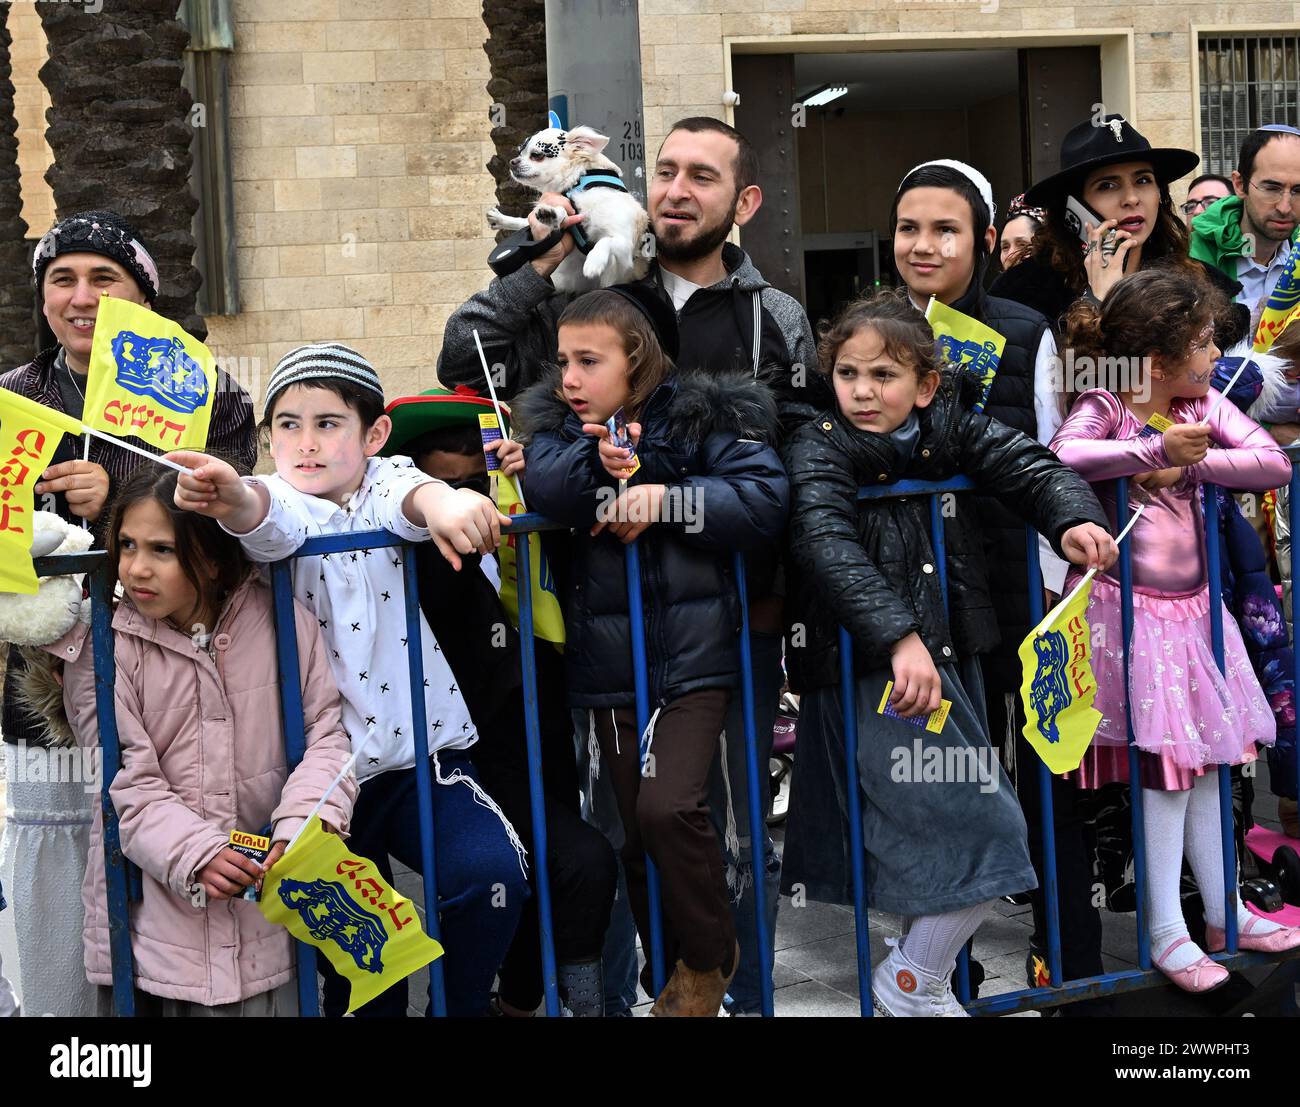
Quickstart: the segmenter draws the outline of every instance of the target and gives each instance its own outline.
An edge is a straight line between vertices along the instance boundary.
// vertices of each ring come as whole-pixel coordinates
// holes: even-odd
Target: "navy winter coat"
[[[653,524],[639,538],[642,608],[649,664],[651,711],[689,692],[738,684],[741,616],[733,570],[733,553],[772,544],[781,534],[788,513],[789,484],[771,443],[778,434],[777,406],[769,388],[748,373],[679,373],[652,394],[641,417],[642,435],[637,452],[642,466],[628,484],[664,484],[686,509],[674,519]],[[563,600],[567,627],[566,664],[570,703],[576,707],[620,707],[635,702],[624,543],[606,531],[590,537],[599,506],[616,496],[619,488],[598,460],[598,439],[582,433],[582,423],[558,394],[559,376],[555,372],[517,397],[512,410],[525,450],[524,491],[531,509],[574,528],[570,585]]]

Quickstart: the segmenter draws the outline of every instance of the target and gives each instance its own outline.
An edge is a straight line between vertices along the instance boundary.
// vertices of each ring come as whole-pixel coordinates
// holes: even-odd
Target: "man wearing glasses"
[[[1251,133],[1241,147],[1238,166],[1231,176],[1235,194],[1190,214],[1190,256],[1214,265],[1243,286],[1235,299],[1253,311],[1271,293],[1283,271],[1287,243],[1295,239],[1300,218],[1300,129],[1283,124],[1268,124]]]
[[[1179,207],[1189,228],[1199,215],[1220,199],[1235,195],[1231,179],[1215,174],[1206,173],[1195,178],[1188,187],[1187,200]]]

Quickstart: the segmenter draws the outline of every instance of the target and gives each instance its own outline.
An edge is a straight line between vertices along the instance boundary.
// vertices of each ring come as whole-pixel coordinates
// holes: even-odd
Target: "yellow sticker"
[[[236,830],[230,830],[229,841],[232,848],[237,848],[241,850],[254,850],[268,853],[272,844],[269,838],[256,835]]]
[[[1174,425],[1174,421],[1158,413],[1153,413],[1148,419],[1144,425],[1141,432],[1142,436],[1158,434],[1162,434],[1167,430]]]
[[[941,699],[940,706],[926,717],[921,715],[906,717],[899,715],[888,701],[894,686],[894,681],[887,681],[876,713],[888,718],[892,718],[906,724],[919,727],[923,726],[928,731],[938,734],[942,731],[952,707],[952,701]]]

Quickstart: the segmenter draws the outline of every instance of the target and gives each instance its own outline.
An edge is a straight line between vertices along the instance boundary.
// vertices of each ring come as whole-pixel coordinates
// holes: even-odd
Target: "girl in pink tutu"
[[[1207,991],[1226,982],[1229,974],[1191,940],[1181,911],[1179,885],[1184,851],[1204,901],[1209,951],[1224,949],[1225,901],[1216,768],[1255,760],[1258,746],[1276,741],[1275,720],[1255,677],[1235,621],[1223,610],[1224,671],[1221,675],[1212,652],[1201,490],[1203,480],[1234,490],[1261,492],[1288,482],[1291,464],[1267,432],[1227,401],[1210,413],[1210,377],[1219,352],[1213,339],[1218,293],[1183,272],[1152,268],[1117,282],[1103,306],[1082,300],[1068,313],[1067,336],[1076,369],[1109,366],[1103,388],[1081,392],[1050,445],[1063,460],[1091,482],[1117,533],[1126,520],[1116,519],[1115,480],[1128,477],[1132,505],[1146,505],[1132,533],[1133,624],[1128,688],[1132,727],[1139,756],[1147,849],[1152,956],[1157,967],[1186,991]],[[1083,789],[1129,778],[1120,590],[1115,572],[1096,576],[1087,613],[1097,641],[1093,661],[1099,687],[1094,706],[1104,716],[1076,777]],[[1238,905],[1239,948],[1277,952],[1300,945],[1300,929],[1281,927]]]

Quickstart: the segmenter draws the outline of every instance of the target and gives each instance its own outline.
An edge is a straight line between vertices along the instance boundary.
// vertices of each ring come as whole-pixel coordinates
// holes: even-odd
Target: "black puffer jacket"
[[[965,473],[985,493],[1027,517],[1058,549],[1062,532],[1085,521],[1108,527],[1106,517],[1087,483],[1034,440],[970,408],[973,397],[969,378],[949,374],[929,407],[919,410],[921,434],[910,463],[903,464],[889,437],[855,429],[836,412],[827,412],[797,430],[783,452],[792,487],[793,505],[789,532],[793,587],[787,657],[792,687],[801,692],[839,681],[837,626],[843,624],[855,638],[855,670],[860,673],[889,664],[891,645],[910,633],[918,633],[937,664],[991,650],[999,637],[988,586],[982,539],[974,512],[959,510],[944,522],[951,618],[946,618],[929,528],[929,509],[926,496],[858,502],[858,487],[887,485],[901,479],[935,481]]]
[[[638,453],[642,466],[628,484],[664,484],[685,510],[645,531],[639,540],[643,614],[649,663],[652,710],[688,692],[737,684],[740,615],[731,554],[773,543],[782,532],[788,512],[789,484],[771,442],[779,432],[776,405],[769,388],[746,373],[682,373],[657,389],[646,404]],[[590,537],[598,506],[617,495],[617,483],[599,463],[596,438],[582,434],[582,422],[557,394],[558,376],[554,374],[519,395],[512,410],[521,439],[526,442],[525,494],[531,509],[574,528],[570,584],[565,597],[569,702],[576,707],[620,706],[634,702],[625,545],[607,532]]]

